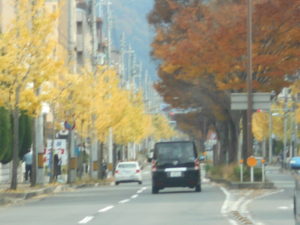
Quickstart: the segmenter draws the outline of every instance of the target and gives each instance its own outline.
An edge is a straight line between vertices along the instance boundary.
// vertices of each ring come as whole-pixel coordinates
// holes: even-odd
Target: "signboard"
[[[252,156],[251,156],[247,158],[247,164],[249,167],[253,167],[256,166],[257,162],[256,158]]]
[[[67,144],[65,139],[55,139],[54,142],[54,154],[58,154],[59,159],[61,159],[62,165],[67,165]],[[51,157],[52,140],[48,139],[47,142],[47,146],[44,153],[44,164],[45,166],[49,166],[49,164],[51,161],[50,155]]]
[[[252,106],[254,110],[262,109],[267,110],[269,110],[271,106],[271,93],[265,92],[260,92],[256,93],[252,93],[253,100],[253,104]],[[248,94],[246,93],[231,93],[231,110],[247,110],[248,108]]]

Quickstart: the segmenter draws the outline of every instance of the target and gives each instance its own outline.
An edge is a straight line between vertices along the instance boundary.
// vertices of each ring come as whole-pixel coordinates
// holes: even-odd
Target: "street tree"
[[[53,52],[56,43],[51,38],[51,34],[57,14],[52,12],[50,14],[45,8],[45,0],[23,0],[15,2],[15,10],[16,14],[14,19],[10,26],[6,28],[0,37],[0,48],[2,53],[0,63],[1,100],[2,106],[8,109],[13,114],[13,161],[12,174],[11,189],[17,189],[17,168],[19,160],[18,156],[19,144],[19,118],[21,110],[30,113],[35,116],[39,114],[41,107],[41,97],[38,93],[39,88],[46,80],[50,80],[55,70],[57,63],[53,56]]]
[[[186,83],[198,90],[195,95],[203,94],[205,100],[209,100],[210,104],[203,104],[208,101],[202,100],[194,101],[206,112],[210,110],[214,116],[211,121],[215,125],[221,122],[219,132],[227,136],[225,130],[229,129],[235,143],[231,144],[233,149],[237,149],[236,141],[239,130],[239,116],[234,115],[230,110],[229,98],[231,92],[240,92],[245,91],[247,74],[246,65],[246,37],[247,33],[246,24],[246,5],[244,1],[214,1],[203,3],[199,1],[184,2],[175,0],[156,0],[154,8],[147,20],[156,28],[156,35],[152,45],[154,58],[160,61],[159,74],[161,81],[156,85],[157,89],[168,103],[176,106],[180,100],[183,107],[189,107],[184,98],[185,90],[180,88],[174,91],[165,91],[169,89],[174,90],[174,84],[181,88],[179,84]],[[254,1],[253,28],[253,83],[254,91],[269,91],[273,90],[277,92],[289,83],[284,79],[287,74],[294,74],[299,68],[299,30],[296,25],[299,20],[299,0],[292,1],[277,0],[273,1]],[[173,98],[179,96],[175,104]],[[230,155],[235,155],[236,150]],[[190,107],[194,107],[192,102]]]

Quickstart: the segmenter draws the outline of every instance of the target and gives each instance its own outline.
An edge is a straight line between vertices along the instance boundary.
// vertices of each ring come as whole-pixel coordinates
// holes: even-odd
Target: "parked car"
[[[167,187],[186,187],[195,188],[196,193],[201,191],[200,167],[199,161],[196,150],[195,143],[191,141],[173,141],[171,142],[159,142],[155,144],[153,157],[152,164],[152,193],[154,194],[158,193],[160,189],[163,189]]]
[[[118,185],[119,183],[132,182],[137,182],[140,184],[142,184],[142,173],[141,168],[138,162],[132,161],[134,162],[119,162],[116,167],[115,174],[115,184]]]
[[[289,165],[291,169],[300,169],[300,156],[294,156],[296,157],[292,157],[289,162]]]

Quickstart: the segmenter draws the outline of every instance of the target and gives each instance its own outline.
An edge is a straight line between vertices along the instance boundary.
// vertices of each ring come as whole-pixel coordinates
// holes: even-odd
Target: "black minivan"
[[[196,193],[201,191],[200,166],[194,141],[171,141],[169,142],[159,142],[155,144],[153,157],[152,162],[152,194],[158,194],[159,190],[167,187],[186,187],[195,188]]]

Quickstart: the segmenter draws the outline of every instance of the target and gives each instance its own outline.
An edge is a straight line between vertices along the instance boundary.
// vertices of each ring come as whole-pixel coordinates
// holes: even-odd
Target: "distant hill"
[[[111,8],[113,16],[113,23],[114,25],[112,35],[114,45],[118,48],[120,47],[120,41],[123,31],[126,37],[126,42],[131,44],[132,48],[135,50],[137,57],[142,63],[144,68],[147,68],[152,79],[155,80],[157,79],[156,75],[155,62],[151,58],[150,54],[151,50],[151,46],[150,46],[154,34],[152,28],[148,25],[147,18],[148,13],[152,10],[154,4],[154,0],[111,0],[112,4]]]

